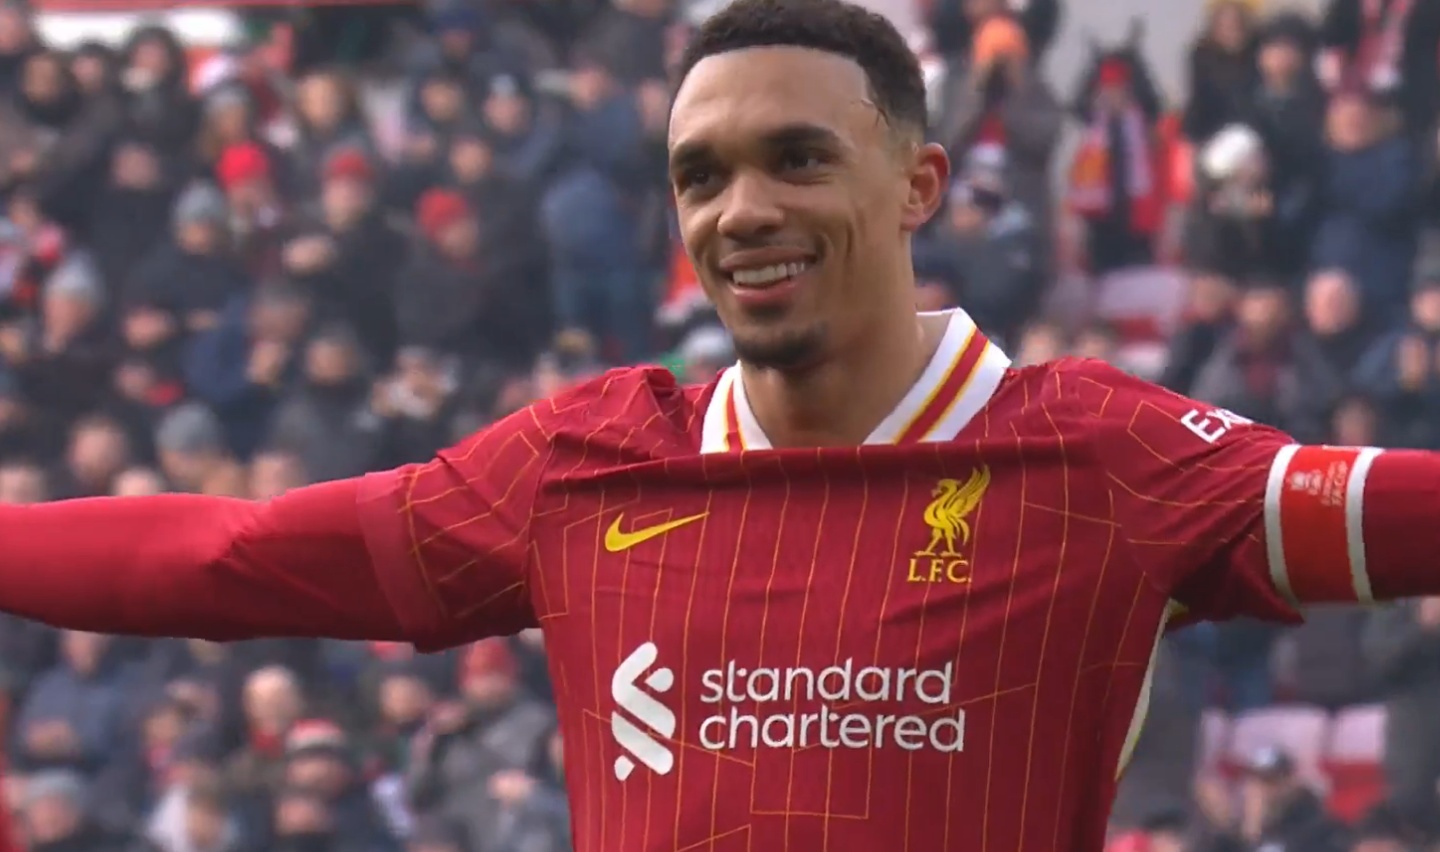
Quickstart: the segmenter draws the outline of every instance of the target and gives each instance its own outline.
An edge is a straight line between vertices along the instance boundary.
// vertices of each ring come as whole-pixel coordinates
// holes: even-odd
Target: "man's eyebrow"
[[[843,151],[845,143],[837,133],[829,128],[811,123],[798,122],[780,126],[766,132],[761,136],[761,144],[768,148],[801,147],[817,147]],[[712,146],[701,140],[679,142],[672,150],[670,156],[670,168],[679,169],[713,159],[714,155]]]
[[[714,158],[713,149],[708,143],[698,140],[682,142],[672,148],[669,158],[669,165],[670,169],[677,171],[696,165],[706,163]]]
[[[817,147],[840,149],[844,147],[844,142],[837,133],[826,127],[808,123],[793,123],[776,128],[764,135],[764,142],[767,146],[776,148],[792,146],[803,147]]]

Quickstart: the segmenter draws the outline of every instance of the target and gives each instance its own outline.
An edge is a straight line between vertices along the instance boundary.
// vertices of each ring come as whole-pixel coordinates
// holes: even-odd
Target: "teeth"
[[[731,274],[732,280],[738,284],[748,286],[760,286],[770,284],[800,275],[811,265],[807,262],[796,262],[785,264],[777,264],[760,268],[737,270]]]

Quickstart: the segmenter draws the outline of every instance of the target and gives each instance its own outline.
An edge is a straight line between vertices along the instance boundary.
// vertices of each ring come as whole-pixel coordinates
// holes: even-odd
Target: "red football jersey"
[[[751,411],[736,367],[705,388],[681,388],[663,370],[627,369],[508,418],[427,464],[369,478],[362,501],[370,543],[388,593],[418,644],[433,649],[538,624],[543,627],[562,726],[576,846],[580,852],[675,850],[1101,850],[1114,781],[1138,732],[1158,638],[1173,615],[1291,618],[1283,548],[1263,534],[1280,504],[1287,436],[1126,376],[1098,362],[1071,361],[1018,370],[958,311],[928,370],[863,447],[773,450]]]

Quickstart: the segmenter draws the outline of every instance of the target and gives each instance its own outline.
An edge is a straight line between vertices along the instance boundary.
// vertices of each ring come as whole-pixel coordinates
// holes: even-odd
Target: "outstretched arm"
[[[1440,453],[1413,451],[1386,451],[1370,448],[1289,445],[1277,451],[1267,482],[1264,512],[1268,544],[1265,562],[1272,580],[1285,596],[1296,602],[1368,602],[1440,594]]]
[[[1105,453],[1118,519],[1138,561],[1197,618],[1222,618],[1239,615],[1292,620],[1301,604],[1371,601],[1440,594],[1440,454],[1367,448],[1298,445],[1286,434],[1150,385],[1103,365],[1083,363],[1074,367],[1073,397],[1085,418],[1104,431],[1095,441]]]
[[[266,502],[186,495],[90,499],[29,506],[0,506],[0,610],[66,628],[108,633],[193,637],[224,641],[267,636],[295,636],[402,641],[433,650],[534,625],[528,587],[531,518],[548,442],[536,411],[526,409],[480,431],[424,464],[298,489]]]
[[[302,488],[265,502],[191,495],[83,499],[28,506],[0,506],[0,609],[56,626],[97,632],[233,640],[262,636],[322,636],[350,639],[404,639],[403,631],[383,592],[362,532],[358,496],[361,480],[344,480]]]

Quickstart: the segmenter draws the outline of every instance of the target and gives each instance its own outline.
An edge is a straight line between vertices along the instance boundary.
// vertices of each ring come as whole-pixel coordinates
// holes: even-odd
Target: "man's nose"
[[[778,199],[774,181],[764,175],[749,173],[736,176],[727,188],[721,201],[722,209],[718,225],[721,235],[739,240],[766,234],[778,229],[783,222],[783,214]]]

